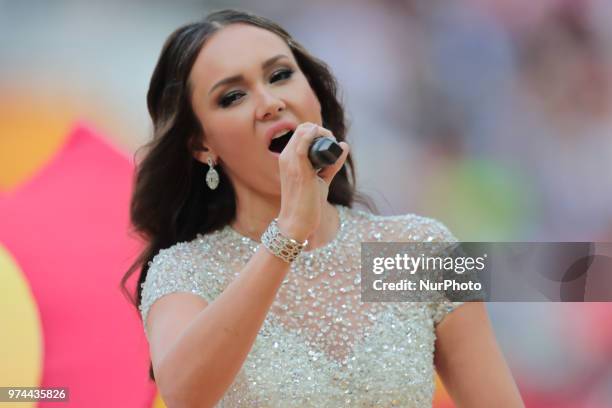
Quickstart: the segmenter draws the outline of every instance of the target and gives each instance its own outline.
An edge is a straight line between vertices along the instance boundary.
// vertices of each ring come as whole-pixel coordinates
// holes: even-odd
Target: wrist
[[[298,223],[291,222],[285,219],[277,218],[277,225],[280,233],[284,236],[292,239],[299,242],[305,242],[309,234],[301,228]]]
[[[308,244],[308,240],[300,241],[283,234],[278,225],[278,219],[274,219],[263,234],[262,233],[261,240],[262,244],[272,253],[278,257],[289,263],[293,262],[298,256],[304,247]]]

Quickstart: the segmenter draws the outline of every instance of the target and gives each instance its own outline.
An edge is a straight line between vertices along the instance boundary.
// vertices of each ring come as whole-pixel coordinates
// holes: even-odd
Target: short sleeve
[[[433,218],[425,217],[419,217],[419,221],[422,226],[425,241],[430,242],[456,243],[458,240],[445,224]]]
[[[145,327],[148,313],[155,301],[168,294],[176,292],[185,292],[197,294],[210,303],[209,291],[205,284],[206,279],[199,267],[187,243],[178,243],[168,249],[163,249],[150,261],[146,279],[142,284],[142,296],[139,308]]]
[[[448,227],[441,222],[433,218],[420,216],[412,214],[407,216],[403,228],[402,235],[403,241],[420,241],[426,243],[457,243],[458,240]],[[434,325],[438,325],[448,314],[465,302],[451,302],[445,295],[440,294],[440,299],[429,302],[428,307]]]
[[[440,302],[432,302],[430,305],[431,315],[434,325],[437,326],[445,317],[459,306],[465,302],[463,302],[438,301]]]

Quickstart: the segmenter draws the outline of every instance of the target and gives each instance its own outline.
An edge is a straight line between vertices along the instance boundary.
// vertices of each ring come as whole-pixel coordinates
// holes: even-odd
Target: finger
[[[343,150],[341,155],[335,163],[322,169],[322,170],[318,172],[318,176],[329,184],[330,184],[334,177],[344,164],[347,158],[350,151],[349,145],[345,142],[339,142],[339,144]]]
[[[316,127],[316,124],[309,122],[305,122],[299,124],[293,131],[293,135],[283,150],[284,151],[288,149],[294,151],[296,147],[299,143],[299,141],[303,135],[312,131],[312,129]]]
[[[306,122],[297,126],[292,136],[287,144],[281,153],[281,158],[288,158],[296,154],[299,146],[304,138],[304,137],[308,137],[310,133],[315,131],[316,127],[315,123]]]
[[[299,156],[304,157],[308,155],[311,146],[315,138],[322,136],[333,136],[330,131],[315,124],[309,130],[309,131],[302,135],[301,134],[298,141],[297,139],[296,152]]]

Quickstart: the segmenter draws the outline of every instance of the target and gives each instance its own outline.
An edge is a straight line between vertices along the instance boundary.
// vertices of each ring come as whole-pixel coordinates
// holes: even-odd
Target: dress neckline
[[[345,231],[346,224],[345,213],[346,208],[339,204],[335,204],[334,206],[338,212],[339,222],[338,228],[333,238],[329,242],[322,246],[309,250],[302,250],[302,254],[306,254],[308,255],[315,254],[322,251],[327,250],[337,245]],[[251,245],[257,246],[262,243],[244,235],[243,235],[236,230],[228,223],[226,227],[230,235]]]

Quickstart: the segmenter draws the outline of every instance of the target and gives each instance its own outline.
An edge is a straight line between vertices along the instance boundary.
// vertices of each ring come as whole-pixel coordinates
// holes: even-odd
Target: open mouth
[[[272,140],[268,149],[273,152],[277,153],[281,153],[289,141],[294,132],[290,130],[284,134],[283,135]]]

